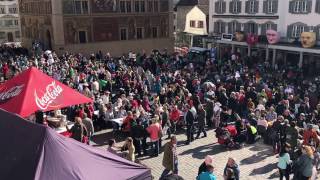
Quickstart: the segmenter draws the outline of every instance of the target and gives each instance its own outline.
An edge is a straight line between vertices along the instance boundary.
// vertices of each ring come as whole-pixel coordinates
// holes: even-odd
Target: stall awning
[[[88,103],[89,103],[93,100],[81,94],[75,90],[52,78],[42,72],[36,68],[32,67],[13,78],[9,80],[0,86],[0,108],[4,109],[10,112],[15,113],[23,117],[26,117],[34,113],[39,110],[43,111],[47,111],[54,110],[74,105]]]

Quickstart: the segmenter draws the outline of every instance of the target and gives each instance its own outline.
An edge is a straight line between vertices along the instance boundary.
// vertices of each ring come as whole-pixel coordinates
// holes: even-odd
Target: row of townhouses
[[[20,41],[20,30],[18,4],[17,0],[0,0],[0,43],[19,41]]]

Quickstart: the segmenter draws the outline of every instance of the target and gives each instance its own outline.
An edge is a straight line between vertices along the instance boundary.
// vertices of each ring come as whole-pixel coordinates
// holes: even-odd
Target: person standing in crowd
[[[84,113],[84,117],[82,121],[82,122],[86,128],[86,129],[88,132],[88,142],[86,143],[90,144],[91,139],[93,136],[94,132],[94,128],[93,124],[92,119],[88,118],[86,113]]]
[[[141,155],[141,149],[142,151],[141,147],[143,139],[147,134],[147,133],[145,129],[142,125],[142,123],[140,119],[136,119],[136,123],[131,129],[131,135],[133,139],[133,143],[135,147],[136,152],[138,155],[139,158]],[[144,151],[145,153],[145,150]]]
[[[207,137],[207,134],[205,130],[206,116],[206,112],[203,106],[203,105],[200,104],[199,107],[198,115],[197,116],[198,126],[198,130],[197,134],[196,139],[198,139],[201,133],[202,131],[204,135],[203,137]]]
[[[162,130],[161,126],[158,121],[160,117],[156,116],[152,119],[152,124],[146,129],[150,136],[151,144],[152,142],[152,147],[154,148],[153,155],[154,156],[158,156],[159,152],[159,146],[160,142],[159,142],[162,135]]]
[[[227,162],[226,167],[225,167],[223,175],[225,178],[228,177],[227,172],[228,169],[232,169],[235,179],[235,180],[239,180],[240,178],[240,171],[239,167],[234,158],[229,157],[228,161]]]
[[[86,137],[87,137],[88,133],[88,131],[87,131],[85,126],[82,122],[82,119],[79,117],[75,117],[75,123],[71,129],[70,130],[66,124],[67,131],[71,133],[71,138],[72,138],[80,142],[84,142]]]
[[[277,166],[279,170],[280,178],[280,180],[283,180],[283,177],[287,178],[285,179],[287,180],[291,179],[290,178],[291,165],[290,165],[292,161],[291,161],[289,153],[290,151],[290,144],[286,144],[285,148],[282,148],[279,155],[279,160]]]
[[[135,162],[135,148],[133,144],[133,139],[130,137],[129,136],[126,140],[126,141],[123,146],[122,145],[121,151],[128,151],[124,154],[127,154],[125,155],[126,159],[128,159],[130,161]]]
[[[290,151],[289,153],[292,159],[295,159],[295,155],[294,154],[295,150],[297,147],[298,140],[299,136],[298,129],[296,127],[296,123],[295,121],[291,121],[290,124],[290,126],[286,128],[286,143],[288,143],[289,144],[291,148],[290,147]]]
[[[197,180],[215,180],[217,179],[215,175],[213,174],[214,168],[211,164],[208,164],[206,167],[206,171],[201,173],[202,174],[198,175]]]
[[[164,147],[164,152],[162,164],[164,167],[165,168],[160,177],[160,180],[161,180],[170,173],[170,171],[174,174],[178,174],[178,158],[177,149],[176,144],[177,146],[177,141],[176,136],[171,136],[171,137],[170,141],[165,144]]]
[[[202,172],[206,172],[207,168],[207,165],[212,164],[213,160],[214,159],[210,156],[208,154],[205,158],[204,162],[201,164],[198,170],[198,174],[199,176]]]
[[[302,151],[302,155],[295,161],[293,165],[293,169],[294,175],[293,180],[310,180],[308,179],[312,176],[313,164],[313,152],[311,147],[309,146],[303,145],[301,151]]]
[[[194,133],[193,135],[195,117],[194,116],[194,112],[193,114],[192,109],[188,104],[187,107],[187,111],[185,116],[185,120],[187,127],[186,134],[187,132],[187,139],[186,143],[187,145],[194,140]]]

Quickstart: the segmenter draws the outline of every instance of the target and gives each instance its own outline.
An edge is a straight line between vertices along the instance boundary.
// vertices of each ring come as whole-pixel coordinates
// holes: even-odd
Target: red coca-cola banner
[[[39,110],[44,111],[48,111],[79,104],[89,103],[92,102],[92,99],[86,97],[75,90],[48,76],[35,68],[30,68],[19,75],[6,82],[0,86],[0,108],[7,110],[7,111],[21,115],[22,117],[26,117],[34,113]]]

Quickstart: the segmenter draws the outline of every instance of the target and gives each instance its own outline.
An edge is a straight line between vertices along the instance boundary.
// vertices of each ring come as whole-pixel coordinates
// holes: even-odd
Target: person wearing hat
[[[198,174],[199,176],[202,172],[206,172],[207,168],[207,165],[212,164],[213,160],[212,156],[207,155],[205,158],[204,162],[201,164],[198,170]]]

